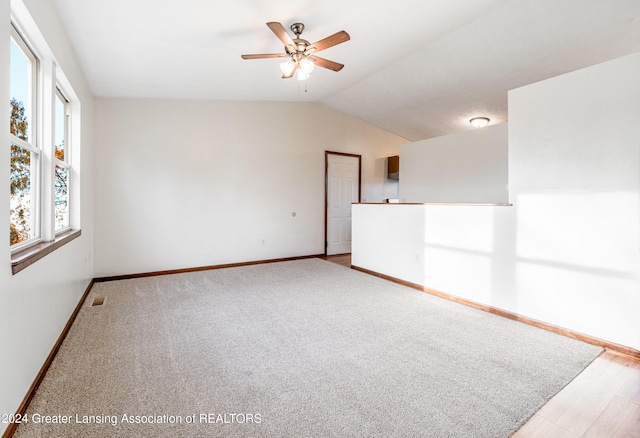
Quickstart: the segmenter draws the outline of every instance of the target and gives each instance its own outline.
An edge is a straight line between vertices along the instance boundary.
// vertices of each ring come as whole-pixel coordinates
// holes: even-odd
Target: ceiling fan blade
[[[241,55],[242,59],[254,59],[273,58],[278,58],[289,57],[290,55],[282,53],[283,54],[249,54]]]
[[[277,22],[268,22],[267,25],[280,40],[284,45],[287,51],[291,53],[296,52],[296,46],[291,38],[281,23]]]
[[[332,61],[322,58],[315,56],[310,56],[310,58],[314,60],[316,65],[320,67],[326,68],[337,72],[341,70],[344,66],[343,64]]]
[[[311,53],[313,53],[321,51],[347,41],[351,39],[347,32],[343,30],[338,32],[315,43],[310,45],[308,50]]]

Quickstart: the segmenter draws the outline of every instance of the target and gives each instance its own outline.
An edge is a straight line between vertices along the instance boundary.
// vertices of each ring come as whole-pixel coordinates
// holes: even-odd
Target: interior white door
[[[351,204],[359,201],[360,157],[327,153],[327,255],[351,253],[351,224],[352,220],[351,209]]]

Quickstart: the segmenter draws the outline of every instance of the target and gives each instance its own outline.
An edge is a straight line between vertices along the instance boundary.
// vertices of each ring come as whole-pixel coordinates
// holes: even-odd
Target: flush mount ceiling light
[[[270,22],[266,24],[285,46],[285,53],[271,54],[262,54],[242,55],[242,59],[283,58],[290,58],[279,65],[282,73],[282,78],[290,78],[295,75],[297,79],[301,81],[307,79],[313,70],[315,65],[332,70],[337,72],[345,66],[339,63],[315,56],[316,53],[351,39],[347,32],[341,31],[312,44],[305,40],[300,38],[300,36],[304,29],[303,23],[295,23],[290,27],[295,36],[292,40],[280,22]]]
[[[477,128],[481,128],[487,125],[490,121],[490,119],[486,117],[474,117],[469,121],[473,126]]]

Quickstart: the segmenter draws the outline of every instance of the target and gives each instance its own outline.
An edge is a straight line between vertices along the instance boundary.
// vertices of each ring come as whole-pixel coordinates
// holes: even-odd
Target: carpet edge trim
[[[565,385],[564,385],[553,395],[549,399],[544,402],[527,418],[515,429],[511,432],[514,433],[519,430],[523,427],[530,421],[532,417],[536,415],[540,409],[550,402],[552,398],[559,394],[561,392],[579,376],[597,359],[605,352],[603,350],[584,366],[581,371],[572,378],[567,381]]]

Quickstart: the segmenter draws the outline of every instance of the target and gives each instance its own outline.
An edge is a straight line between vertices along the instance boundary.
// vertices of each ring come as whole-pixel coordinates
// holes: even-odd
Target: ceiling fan
[[[290,28],[296,38],[291,38],[281,23],[277,22],[268,22],[267,25],[280,40],[284,45],[285,53],[269,54],[254,54],[240,55],[244,59],[281,58],[290,58],[279,65],[283,74],[282,78],[290,78],[296,75],[298,80],[304,80],[308,78],[315,65],[335,71],[340,71],[345,65],[316,56],[316,53],[344,42],[348,41],[350,38],[349,34],[343,30],[311,44],[306,40],[299,38],[304,29],[303,23],[294,23]]]

